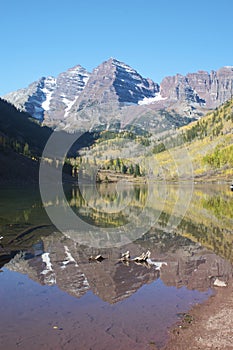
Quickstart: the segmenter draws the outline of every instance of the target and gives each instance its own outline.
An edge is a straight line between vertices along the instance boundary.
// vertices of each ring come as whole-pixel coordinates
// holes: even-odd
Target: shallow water
[[[182,210],[178,213],[176,203],[185,196],[186,188],[179,189],[175,186],[167,186],[166,191],[166,201],[150,201],[145,215],[156,217],[154,227],[135,241],[131,240],[123,246],[98,247],[83,245],[79,238],[85,237],[85,232],[60,233],[50,222],[41,202],[39,193],[35,189],[1,188],[0,211],[0,267],[0,311],[1,315],[0,328],[0,347],[6,349],[102,349],[153,349],[162,347],[166,342],[169,328],[177,322],[181,314],[189,311],[192,306],[205,300],[213,293],[213,284],[216,276],[229,280],[232,275],[232,223],[233,219],[232,206],[233,196],[226,186],[200,186],[195,188],[184,218]],[[74,212],[91,225],[105,228],[121,227],[138,215],[145,206],[148,191],[145,186],[116,189],[112,185],[97,188],[99,196],[93,195],[90,187],[85,188],[81,194],[77,188],[67,188],[66,197]],[[126,264],[118,261],[122,252],[129,250],[133,258],[148,249],[151,251],[151,260],[153,264],[137,264],[133,261]],[[88,258],[101,253],[106,259],[101,262],[89,262]],[[49,205],[54,206],[63,205],[62,200],[56,197]],[[157,196],[164,195],[165,191],[159,192],[155,189]]]

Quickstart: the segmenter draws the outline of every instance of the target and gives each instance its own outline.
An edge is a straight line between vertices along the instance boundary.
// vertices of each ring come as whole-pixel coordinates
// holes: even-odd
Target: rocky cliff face
[[[63,73],[59,74],[56,80],[56,85],[50,97],[44,105],[44,120],[45,124],[53,126],[63,122],[67,117],[72,106],[76,101],[79,96],[82,92],[89,78],[89,73],[82,67],[79,65],[70,69]]]
[[[182,125],[193,119],[201,116],[208,111],[217,107],[232,97],[233,88],[233,67],[228,66],[209,73],[205,71],[200,71],[183,76],[179,74],[171,77],[165,77],[160,86],[151,80],[143,78],[138,72],[126,64],[112,58],[99,65],[90,75],[82,66],[76,66],[63,73],[59,74],[57,78],[42,78],[28,87],[9,94],[3,97],[8,101],[14,104],[19,108],[25,110],[35,118],[47,125],[70,131],[81,128],[90,129],[93,125],[113,123],[117,121],[125,125],[129,120],[135,122],[134,115],[138,116],[137,122],[143,127],[151,128],[151,124],[161,123],[160,116],[162,110],[179,120],[178,124]],[[164,128],[171,128],[170,124],[165,122]],[[171,123],[176,126],[176,121]]]
[[[128,107],[134,106],[138,106],[138,103],[144,99],[149,99],[154,97],[159,90],[159,85],[149,80],[144,78],[135,70],[129,66],[115,59],[111,58],[97,67],[92,73],[88,82],[83,91],[77,99],[70,110],[66,122],[66,128],[70,130],[84,128],[89,129],[99,125],[108,125],[112,122],[116,122],[123,123],[124,121],[131,112]]]
[[[167,99],[170,103],[178,101],[184,101],[188,102],[193,103],[205,104],[205,101],[202,99],[200,97],[196,91],[191,85],[189,82],[188,78],[179,74],[176,75],[176,76],[164,78],[161,84],[160,91],[161,96],[163,99]]]
[[[138,104],[139,101],[147,98],[154,97],[159,90],[159,86],[152,81],[144,78],[129,66],[115,59],[110,59],[103,63],[94,70],[82,94],[77,101],[77,103],[74,107],[73,112],[77,107],[80,109],[87,107],[95,103],[101,104],[114,102],[118,102],[122,104]]]
[[[190,73],[184,76],[178,74],[172,77],[165,77],[161,83],[160,92],[162,97],[167,99],[171,102],[184,101],[191,103],[196,103],[207,109],[214,109],[227,100],[231,98],[233,91],[233,67],[224,67],[216,71],[212,71],[209,73],[205,71],[199,71],[196,73]]]

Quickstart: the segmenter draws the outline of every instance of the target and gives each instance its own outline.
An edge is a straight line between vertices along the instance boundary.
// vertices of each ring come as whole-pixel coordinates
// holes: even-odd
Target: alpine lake
[[[195,185],[191,191],[188,184],[123,184],[113,184],[85,185],[81,188],[68,185],[64,187],[65,198],[55,195],[46,202],[42,202],[39,190],[33,187],[1,186],[0,207],[0,348],[6,350],[25,349],[126,350],[159,349],[166,345],[170,328],[185,319],[189,322],[189,312],[194,305],[202,303],[214,294],[216,279],[227,281],[232,280],[233,202],[233,194],[227,185],[205,184]],[[65,211],[68,206],[79,220],[80,225],[66,223],[68,229],[59,230],[46,214],[49,208],[61,208]],[[148,251],[152,254],[144,261],[137,261],[133,259]],[[122,253],[130,252],[130,259],[121,259]],[[99,254],[103,257],[102,261],[95,259]],[[61,222],[66,220],[65,215],[60,217]]]

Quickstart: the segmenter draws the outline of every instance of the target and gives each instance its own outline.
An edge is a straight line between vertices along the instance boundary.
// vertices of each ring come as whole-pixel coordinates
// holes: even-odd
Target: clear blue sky
[[[155,82],[160,82],[164,76],[179,73],[184,74],[202,69],[206,70],[217,69],[225,65],[233,65],[233,0],[197,0],[193,1],[183,0],[120,0],[116,1],[106,0],[29,0],[1,0],[1,18],[0,22],[1,40],[0,89],[0,95],[23,87],[43,76],[56,75],[75,65],[80,64],[90,71],[96,66],[110,57],[114,57],[134,67],[143,76],[152,78]]]

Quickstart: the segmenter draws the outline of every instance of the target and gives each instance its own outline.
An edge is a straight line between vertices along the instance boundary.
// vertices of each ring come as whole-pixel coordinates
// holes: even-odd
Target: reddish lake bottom
[[[159,279],[149,284],[145,284],[133,294],[123,300],[110,304],[102,300],[92,292],[88,291],[81,298],[76,298],[63,291],[56,286],[43,286],[33,281],[27,276],[4,268],[0,276],[0,312],[1,316],[0,327],[1,331],[0,340],[0,348],[5,350],[26,349],[36,350],[48,349],[103,350],[108,349],[129,350],[161,348],[166,342],[169,328],[178,320],[178,314],[188,311],[192,306],[205,300],[212,294],[211,290],[204,292],[189,290],[185,287],[178,288],[167,286]]]

